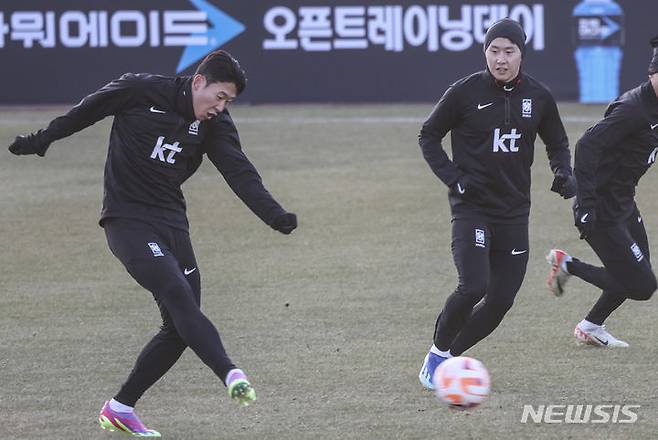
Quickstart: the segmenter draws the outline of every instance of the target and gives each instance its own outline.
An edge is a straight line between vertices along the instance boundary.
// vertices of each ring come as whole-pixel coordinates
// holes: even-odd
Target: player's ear
[[[193,77],[192,82],[192,89],[196,91],[201,89],[205,87],[206,85],[206,79],[204,75],[199,74],[195,74]]]

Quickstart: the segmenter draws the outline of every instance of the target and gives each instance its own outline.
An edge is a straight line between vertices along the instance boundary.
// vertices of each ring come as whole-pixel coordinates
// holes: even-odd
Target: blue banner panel
[[[644,80],[650,56],[649,39],[658,34],[658,0],[486,1],[294,0],[90,0],[4,0],[0,5],[0,77],[7,86],[0,88],[0,104],[39,104],[72,103],[124,72],[148,72],[166,75],[191,74],[204,56],[215,48],[224,48],[240,60],[248,75],[249,85],[240,100],[256,103],[279,102],[392,102],[435,101],[452,81],[485,67],[482,43],[487,27],[504,16],[520,20],[527,34],[527,49],[523,69],[548,85],[558,99],[585,102],[606,102]]]

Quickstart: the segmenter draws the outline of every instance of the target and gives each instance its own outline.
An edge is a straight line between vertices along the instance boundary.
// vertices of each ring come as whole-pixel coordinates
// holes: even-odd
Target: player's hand
[[[275,218],[271,226],[274,229],[286,235],[290,234],[297,226],[297,216],[293,213],[284,213]]]
[[[565,199],[573,198],[576,194],[577,187],[576,186],[576,180],[574,176],[567,171],[559,170],[555,174],[555,176],[550,190],[557,193]]]
[[[460,197],[471,197],[478,193],[479,191],[478,187],[475,183],[472,178],[465,174],[463,174],[450,188],[452,193]]]
[[[594,207],[589,207],[577,206],[574,211],[575,219],[575,225],[580,232],[580,239],[587,239],[592,233],[596,225],[596,211]]]
[[[45,156],[45,154],[51,143],[43,141],[42,130],[40,130],[36,133],[33,133],[26,136],[17,136],[12,144],[9,146],[8,150],[15,155],[23,155],[36,154],[41,157]]]

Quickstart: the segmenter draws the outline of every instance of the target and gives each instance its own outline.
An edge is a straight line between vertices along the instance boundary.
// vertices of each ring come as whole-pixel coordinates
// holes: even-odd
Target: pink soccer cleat
[[[145,427],[136,414],[111,411],[109,401],[106,401],[99,414],[99,423],[101,428],[105,430],[122,432],[126,434],[138,437],[161,437],[160,433],[154,430]]]

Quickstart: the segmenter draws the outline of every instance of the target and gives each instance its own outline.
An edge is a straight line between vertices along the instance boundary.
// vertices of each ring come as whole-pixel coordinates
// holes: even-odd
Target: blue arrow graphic
[[[620,26],[611,19],[605,16],[601,18],[605,21],[606,25],[602,27],[601,34],[601,40],[605,40],[606,39],[613,34],[619,31],[620,30]]]
[[[221,46],[234,38],[245,30],[245,26],[213,5],[204,0],[189,0],[197,9],[206,12],[210,26],[205,34],[193,34],[196,36],[203,36],[207,37],[208,45],[201,45],[187,46],[184,51],[179,61],[176,73],[179,73],[215,49]]]

